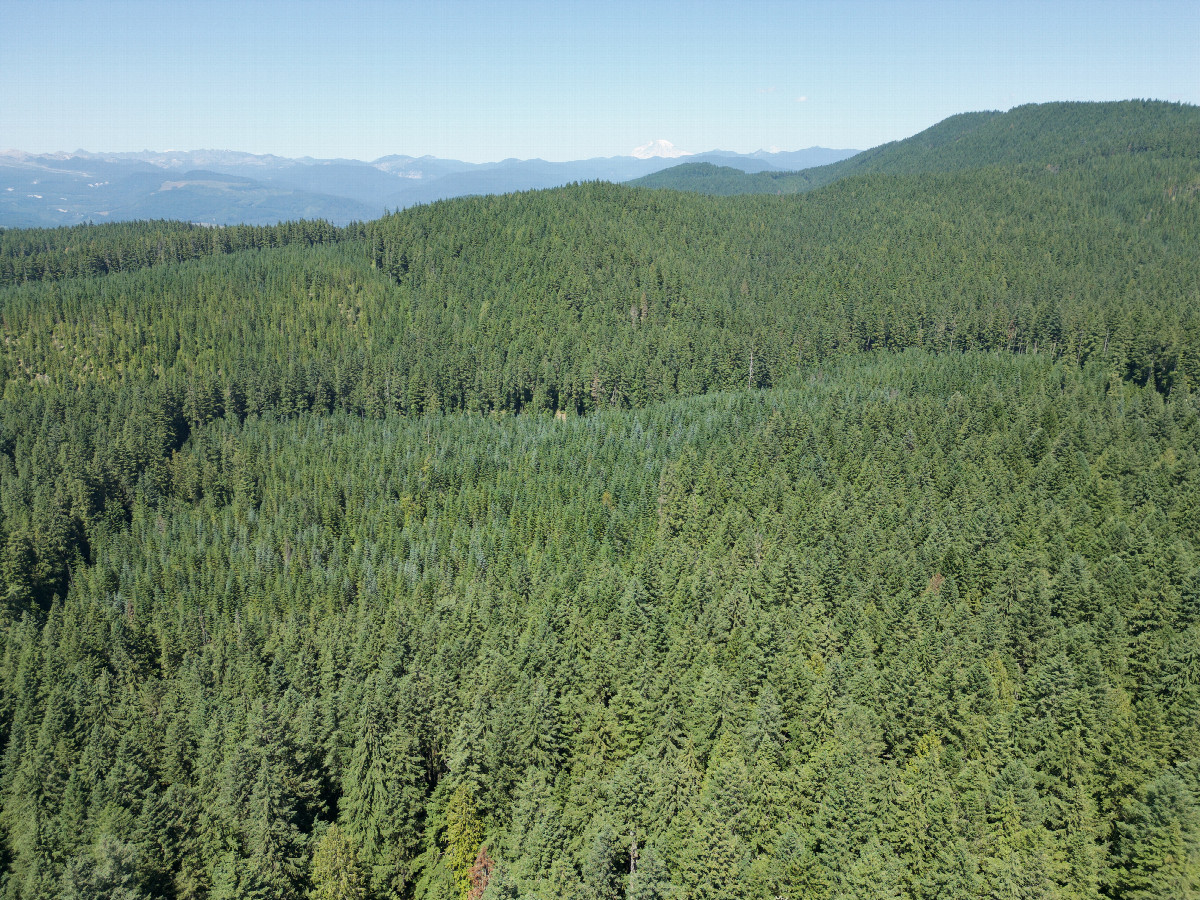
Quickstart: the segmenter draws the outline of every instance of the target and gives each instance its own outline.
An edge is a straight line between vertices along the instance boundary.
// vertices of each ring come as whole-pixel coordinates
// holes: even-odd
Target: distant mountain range
[[[373,161],[300,159],[226,151],[177,151],[103,154],[86,152],[39,154],[10,151],[0,153],[0,227],[40,227],[138,219],[172,219],[209,224],[267,224],[303,218],[322,218],[338,224],[376,218],[386,211],[468,194],[492,194],[553,187],[576,181],[599,180],[622,182],[652,174],[680,162],[715,164],[746,173],[781,172],[825,165],[853,156],[857,151],[815,147],[800,151],[741,154],[726,151],[686,154],[664,141],[654,141],[624,156],[563,162],[512,159],[480,164],[431,157],[387,156]]]

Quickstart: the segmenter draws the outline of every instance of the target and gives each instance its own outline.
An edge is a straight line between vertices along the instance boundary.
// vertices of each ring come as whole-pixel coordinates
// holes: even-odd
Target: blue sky
[[[218,2],[158,0],[4,0],[0,42],[0,149],[109,151],[220,148],[293,156],[372,158],[387,154],[428,154],[476,161],[534,157],[558,160],[622,154],[651,139],[665,139],[686,150],[833,147],[862,149],[912,134],[954,113],[1046,101],[1152,98],[1200,104],[1200,1],[951,2],[568,2],[375,2],[307,0]]]

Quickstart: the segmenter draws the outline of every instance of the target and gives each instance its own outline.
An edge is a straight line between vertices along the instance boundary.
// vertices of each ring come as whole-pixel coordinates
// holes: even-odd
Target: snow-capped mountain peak
[[[638,147],[631,151],[630,155],[640,159],[663,158],[675,158],[694,155],[690,152],[677,148],[669,141],[662,139],[658,139]]]

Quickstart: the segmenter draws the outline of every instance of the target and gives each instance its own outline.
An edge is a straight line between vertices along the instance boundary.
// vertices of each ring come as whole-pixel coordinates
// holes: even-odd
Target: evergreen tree
[[[362,900],[366,895],[367,880],[360,865],[357,848],[351,839],[338,828],[337,824],[331,824],[317,843],[313,853],[310,880],[312,885],[309,896],[315,900]]]

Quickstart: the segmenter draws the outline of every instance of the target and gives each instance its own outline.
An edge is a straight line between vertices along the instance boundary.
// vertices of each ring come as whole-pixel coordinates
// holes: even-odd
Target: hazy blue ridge
[[[623,183],[676,165],[677,159],[624,156],[560,162],[510,159],[480,164],[431,157],[387,156],[374,161],[294,159],[229,151],[200,150],[109,154],[87,153],[33,155],[12,151],[0,154],[0,227],[45,227],[146,218],[171,218],[208,224],[268,224],[301,218],[322,218],[339,225],[376,218],[388,211],[460,196],[498,194],[555,187],[579,181],[603,180]],[[793,152],[740,154],[720,150],[686,157],[691,162],[710,162],[752,173],[823,164],[853,155],[854,151],[813,148]]]

